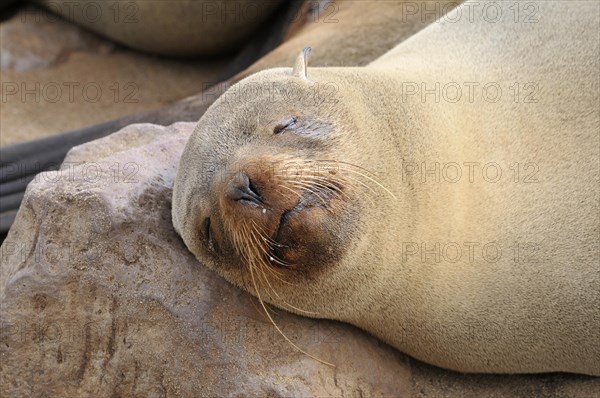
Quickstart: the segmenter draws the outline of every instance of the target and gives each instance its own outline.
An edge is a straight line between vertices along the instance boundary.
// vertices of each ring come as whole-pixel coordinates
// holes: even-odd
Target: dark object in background
[[[279,0],[179,0],[169,1],[129,0],[125,2],[99,2],[95,0],[36,0],[40,5],[61,17],[129,48],[155,55],[180,58],[211,57],[236,54],[258,30],[285,1]]]
[[[158,110],[131,115],[122,118],[53,136],[7,146],[0,149],[0,244],[4,239],[13,222],[28,183],[40,172],[58,169],[70,149],[77,145],[106,136],[132,123],[149,123],[168,125],[178,121],[196,121],[218,96],[213,94],[206,100],[195,97],[182,100]],[[283,41],[289,27],[304,4],[302,0],[283,2],[274,13],[264,23],[223,72],[219,81],[225,81],[249,66],[255,61],[275,48]],[[218,89],[214,90],[208,89],[213,93],[223,93]]]

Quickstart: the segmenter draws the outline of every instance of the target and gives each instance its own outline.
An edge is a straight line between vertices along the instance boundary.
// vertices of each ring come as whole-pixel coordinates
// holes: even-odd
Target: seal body
[[[537,23],[516,22],[509,4],[493,3],[504,18],[493,23],[468,11],[489,3],[467,3],[454,10],[464,14],[433,24],[364,68],[307,68],[303,57],[293,69],[273,69],[248,77],[219,98],[200,121],[183,154],[174,188],[172,222],[188,247],[200,261],[260,299],[301,315],[339,320],[359,326],[411,356],[438,366],[464,372],[507,373],[569,372],[600,376],[599,158],[598,4],[587,2],[534,2]]]
[[[132,48],[155,54],[178,57],[216,56],[231,53],[239,49],[247,37],[251,36],[274,11],[281,4],[280,0],[258,2],[251,0],[217,1],[199,0],[157,1],[134,1],[109,3],[84,0],[76,2],[64,1],[38,0],[41,4],[51,11],[86,28]]]

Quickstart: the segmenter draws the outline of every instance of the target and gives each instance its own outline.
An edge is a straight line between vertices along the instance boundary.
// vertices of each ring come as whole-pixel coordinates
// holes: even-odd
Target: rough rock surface
[[[466,375],[447,371],[415,361],[353,327],[336,322],[303,318],[277,310],[274,319],[290,338],[313,355],[338,365],[332,369],[294,350],[274,329],[253,297],[230,285],[192,257],[172,228],[170,211],[171,189],[180,155],[194,123],[180,123],[167,127],[144,124],[130,126],[115,134],[72,149],[61,170],[40,174],[29,187],[15,223],[1,249],[0,286],[0,392],[2,396],[65,397],[97,396],[146,397],[242,396],[461,397],[591,397],[600,387],[600,379],[565,374],[521,376]]]

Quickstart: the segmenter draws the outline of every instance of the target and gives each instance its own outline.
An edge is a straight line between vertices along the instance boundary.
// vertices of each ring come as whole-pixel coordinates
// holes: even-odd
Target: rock
[[[291,340],[310,353],[337,366],[331,368],[295,350],[274,330],[254,298],[229,284],[201,264],[189,253],[171,226],[171,188],[182,149],[195,124],[181,122],[168,127],[145,124],[132,125],[112,135],[72,149],[59,171],[42,173],[29,186],[14,225],[0,250],[2,261],[0,269],[0,391],[3,396],[52,396],[71,397],[90,396],[181,397],[204,396],[396,396],[441,397],[445,396],[588,397],[600,387],[600,379],[573,375],[542,375],[524,376],[465,375],[436,368],[413,360],[354,327],[332,321],[303,318],[275,309],[273,318]]]
[[[237,396],[337,396],[362,393],[366,396],[391,395],[411,390],[407,358],[355,328],[333,322],[307,319],[278,311],[274,318],[287,335],[310,353],[338,365],[332,369],[296,351],[274,330],[254,298],[235,288],[197,262],[172,229],[170,212],[171,188],[180,154],[194,123],[179,123],[166,128],[152,125],[133,125],[109,137],[72,149],[59,172],[44,172],[30,185],[14,225],[2,247],[0,282],[2,337],[0,344],[0,373],[3,396],[45,395],[68,397],[93,396]]]

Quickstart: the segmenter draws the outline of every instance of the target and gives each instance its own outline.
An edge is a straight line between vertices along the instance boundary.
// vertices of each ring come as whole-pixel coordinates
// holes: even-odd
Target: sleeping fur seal
[[[204,264],[263,301],[298,314],[347,322],[362,328],[413,357],[441,367],[464,372],[505,373],[569,372],[600,376],[599,154],[598,3],[589,2],[533,2],[536,22],[530,22],[531,8],[515,15],[510,3],[467,3],[364,68],[307,68],[305,51],[292,69],[272,69],[250,76],[221,96],[200,120],[182,156],[173,194],[173,224],[190,250]],[[490,20],[490,6],[497,10],[495,22]]]

